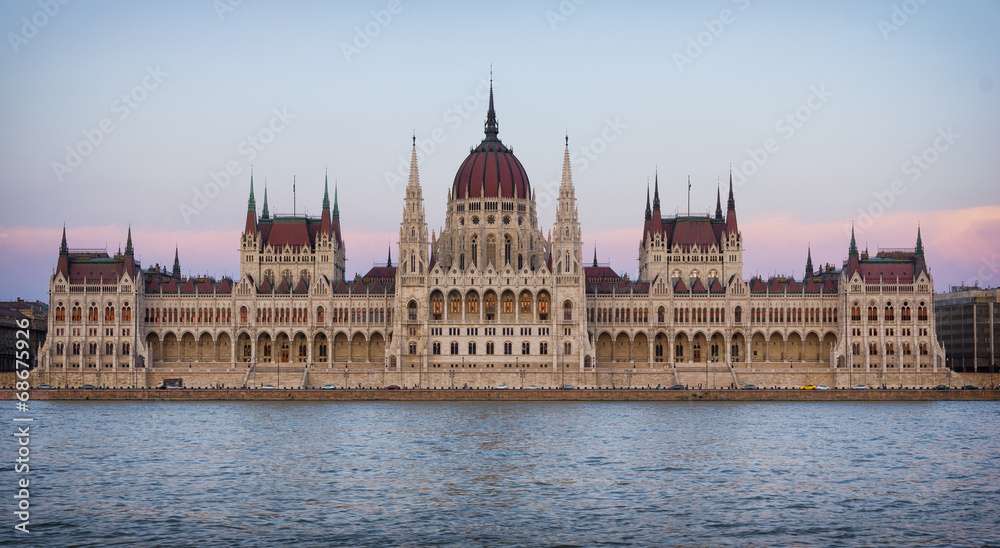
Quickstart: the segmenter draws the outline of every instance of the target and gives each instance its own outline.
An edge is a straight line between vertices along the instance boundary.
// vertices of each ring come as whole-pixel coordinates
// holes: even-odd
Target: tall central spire
[[[487,118],[485,124],[485,135],[488,140],[498,140],[498,124],[496,119],[496,115],[494,107],[494,103],[492,77],[492,69],[491,72],[490,81],[489,104]]]

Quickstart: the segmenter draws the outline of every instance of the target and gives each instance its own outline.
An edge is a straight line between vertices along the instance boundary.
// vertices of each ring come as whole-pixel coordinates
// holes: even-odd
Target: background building
[[[982,289],[978,287],[959,286],[951,288],[949,292],[934,295],[938,338],[948,353],[948,361],[950,368],[956,371],[975,372],[987,372],[992,364],[995,369],[1000,353],[1000,288]]]

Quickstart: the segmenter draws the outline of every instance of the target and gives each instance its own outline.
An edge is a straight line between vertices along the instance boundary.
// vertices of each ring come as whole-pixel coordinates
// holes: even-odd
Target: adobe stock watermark
[[[488,104],[490,86],[491,82],[485,76],[481,76],[472,92],[446,109],[442,115],[443,126],[436,127],[430,131],[427,137],[417,137],[415,143],[417,150],[417,156],[418,164],[423,162],[437,151],[439,146],[447,142],[450,132],[458,129],[471,117],[485,116],[483,105]],[[391,192],[395,192],[402,184],[403,188],[408,183],[410,155],[398,155],[396,172],[388,170],[384,172],[384,178]],[[499,82],[492,82],[496,88],[500,88]]]
[[[722,9],[717,18],[709,20],[703,20],[702,24],[705,28],[696,34],[687,38],[687,43],[682,52],[674,51],[672,58],[678,71],[683,72],[686,65],[692,64],[706,52],[724,32],[727,26],[733,24],[736,20],[736,13],[729,9]],[[750,0],[731,0],[732,3],[737,5],[740,11],[744,11],[750,6]]]
[[[212,6],[216,13],[216,14],[220,21],[224,21],[224,18],[229,14],[235,11],[236,8],[242,5],[243,0],[213,0]]]
[[[604,154],[610,144],[618,140],[629,126],[621,121],[620,117],[616,116],[612,118],[606,118],[604,125],[596,137],[582,145],[570,148],[570,157],[571,167],[578,175],[583,173]],[[545,209],[557,202],[558,192],[561,183],[561,179],[550,181],[535,187],[536,197],[539,209]]]
[[[39,0],[38,5],[40,9],[32,14],[30,17],[22,17],[19,32],[8,32],[7,38],[15,54],[18,53],[22,47],[28,44],[54,17],[60,13],[61,7],[67,5],[70,0]]]
[[[915,14],[925,4],[927,0],[906,0],[899,4],[893,4],[891,12],[888,21],[880,18],[877,22],[877,26],[883,37],[884,41],[888,41],[891,34],[897,32],[905,25],[909,22],[911,16]]]
[[[873,199],[867,206],[858,208],[858,215],[852,224],[844,226],[845,234],[849,234],[853,228],[859,233],[863,233],[874,224],[876,220],[884,215],[896,203],[898,198],[907,192],[909,183],[917,182],[927,170],[939,160],[942,154],[950,150],[961,136],[948,127],[947,129],[937,128],[937,134],[931,145],[923,149],[919,154],[915,154],[903,163],[901,170],[906,179],[896,179],[891,182],[886,189],[873,191]]]
[[[567,22],[569,17],[576,13],[577,7],[586,2],[586,0],[561,0],[557,5],[555,10],[549,9],[545,11],[545,17],[553,31],[557,30],[558,25]]]
[[[193,195],[190,203],[182,203],[178,205],[179,212],[185,223],[190,223],[192,217],[198,215],[210,204],[212,200],[220,195],[223,189],[227,188],[234,178],[242,173],[244,168],[239,159],[228,160],[220,171],[210,170],[208,174],[210,180],[201,187],[193,188]],[[251,164],[263,150],[274,141],[275,137],[286,130],[290,123],[296,116],[288,112],[287,106],[281,109],[273,108],[270,120],[258,131],[249,135],[237,145],[236,152],[246,165]]]
[[[811,93],[803,103],[776,120],[774,126],[774,131],[779,134],[784,141],[788,141],[811,120],[816,112],[823,108],[834,95],[822,84],[810,88]],[[737,188],[742,186],[752,176],[772,157],[780,151],[781,145],[777,137],[766,137],[759,148],[747,148],[747,159],[734,166],[733,177],[733,183]]]
[[[63,162],[53,161],[51,166],[58,181],[63,182],[65,176],[71,173],[82,164],[84,159],[92,155],[101,144],[105,141],[106,137],[116,130],[115,121],[110,117],[105,117],[97,122],[96,127],[82,131],[83,138],[76,143],[65,147],[66,155]],[[113,100],[110,105],[111,112],[117,117],[118,121],[123,121],[128,118],[135,109],[148,98],[149,94],[160,86],[168,74],[160,69],[160,64],[153,67],[147,66],[146,71],[139,83],[130,89],[127,93],[123,93]]]
[[[977,272],[979,280],[983,282],[984,286],[1000,273],[1000,262],[997,255],[992,255],[991,257],[983,256],[980,258],[982,265]]]
[[[340,42],[340,50],[349,64],[355,55],[359,54],[365,49],[370,46],[373,40],[382,34],[383,30],[390,25],[394,18],[402,12],[404,8],[401,0],[390,0],[383,9],[370,12],[371,18],[362,25],[354,27],[354,36],[351,42]]]

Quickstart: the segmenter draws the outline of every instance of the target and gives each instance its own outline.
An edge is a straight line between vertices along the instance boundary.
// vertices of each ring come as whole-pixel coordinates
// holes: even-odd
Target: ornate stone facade
[[[635,281],[597,263],[585,264],[567,137],[555,222],[547,232],[538,225],[535,196],[522,165],[500,139],[491,89],[484,139],[460,166],[448,196],[444,228],[428,236],[414,144],[399,233],[398,266],[390,260],[349,282],[345,276],[345,255],[336,192],[332,212],[326,186],[321,217],[269,215],[265,193],[262,215],[257,216],[252,175],[238,279],[182,276],[177,254],[172,272],[158,266],[143,270],[135,260],[130,236],[124,253],[67,249],[65,229],[57,268],[50,281],[50,336],[42,352],[40,373],[52,384],[145,385],[170,375],[213,379],[211,383],[248,384],[257,377],[286,386],[309,386],[343,380],[342,385],[399,383],[426,386],[461,382],[478,386],[523,383],[525,376],[550,386],[611,371],[676,381],[697,370],[707,384],[709,371],[738,383],[738,373],[775,371],[872,372],[934,372],[943,367],[943,351],[934,334],[933,285],[918,230],[915,249],[881,250],[873,257],[858,250],[852,234],[848,259],[839,270],[830,264],[814,271],[810,252],[804,278],[743,279],[743,245],[731,183],[725,215],[719,191],[715,216],[663,216],[656,179],[652,203],[647,199]]]

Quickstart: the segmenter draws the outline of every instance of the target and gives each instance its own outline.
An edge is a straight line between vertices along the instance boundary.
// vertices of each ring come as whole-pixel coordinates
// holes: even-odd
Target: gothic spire
[[[267,194],[266,177],[265,180],[265,185],[263,203],[262,215],[261,220],[265,220],[269,219],[269,215],[267,198]]]
[[[924,252],[919,224],[918,225],[918,229],[916,245],[915,252],[915,256],[920,257],[924,256]]]
[[[330,203],[328,193],[328,173],[325,174],[324,185],[323,211],[329,211],[330,207]]]
[[[248,202],[248,211],[255,213],[255,200],[253,186],[253,170],[251,166],[250,188],[250,192]]]
[[[332,216],[334,221],[339,221],[339,214],[338,191],[338,187],[335,180],[335,194],[333,210]]]
[[[721,200],[721,185],[717,183],[717,204],[715,216],[716,219],[720,220],[722,219]]]
[[[386,266],[389,267],[393,266],[392,265],[391,254],[391,243],[389,247],[388,246],[387,262]]]
[[[129,225],[126,247],[125,251],[125,255],[130,256],[134,255],[133,243],[132,245],[131,229]]]
[[[805,278],[810,278],[814,276],[813,265],[811,257],[811,245],[809,245],[807,253],[807,259],[805,273]]]
[[[660,201],[658,191],[658,168],[654,175],[654,187],[653,212],[660,212]]]
[[[175,244],[175,257],[172,272],[172,276],[175,278],[180,279],[181,275],[181,270],[179,260],[178,248]]]
[[[852,227],[851,240],[849,250],[849,257],[856,257],[859,255],[857,246],[856,241],[854,228],[852,223]]]
[[[728,210],[735,210],[735,203],[733,191],[732,176],[732,170],[730,170],[729,195],[728,193]]]
[[[68,256],[68,248],[66,234],[66,228],[64,224],[60,249],[60,256]]]
[[[596,244],[594,250],[593,267],[598,267]]]
[[[648,222],[652,218],[650,204],[650,190],[648,182],[648,177],[647,179],[647,200],[645,212],[645,218]]]
[[[486,123],[485,124],[485,132],[487,140],[498,140],[498,125],[495,114],[493,93],[492,76],[492,69],[491,72],[490,81],[489,104]]]

